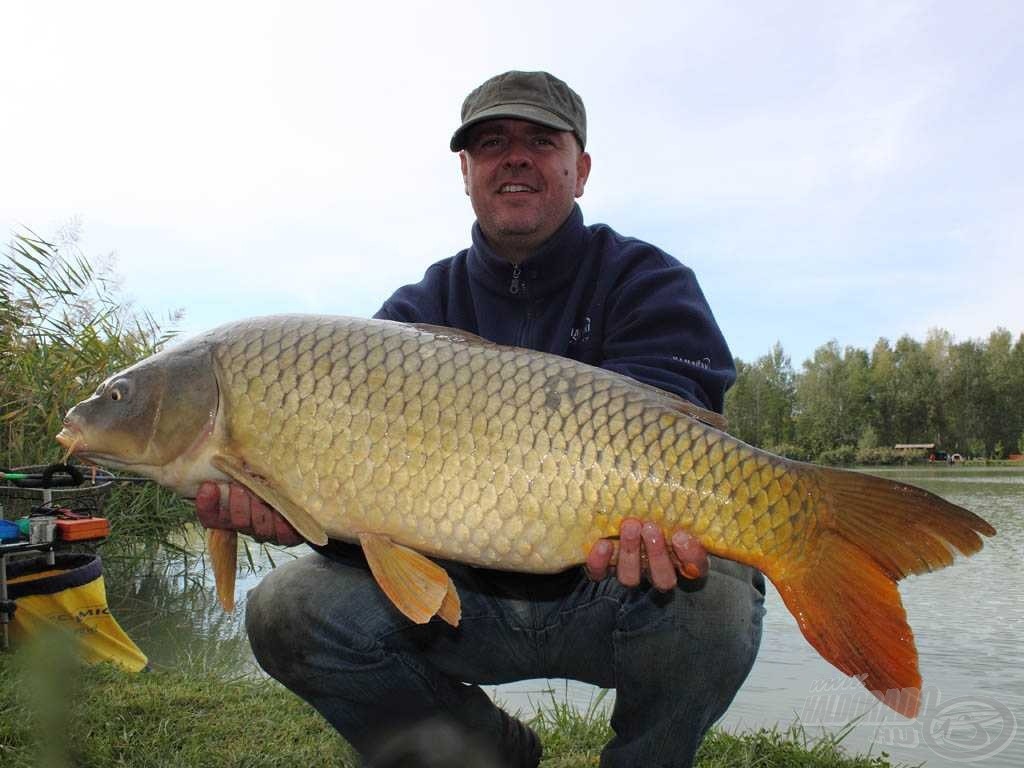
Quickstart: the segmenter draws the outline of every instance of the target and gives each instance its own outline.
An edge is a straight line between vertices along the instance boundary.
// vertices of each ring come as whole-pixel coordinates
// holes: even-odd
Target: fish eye
[[[131,388],[129,382],[123,379],[121,379],[111,384],[108,390],[107,395],[110,399],[116,402],[129,397],[131,392]]]

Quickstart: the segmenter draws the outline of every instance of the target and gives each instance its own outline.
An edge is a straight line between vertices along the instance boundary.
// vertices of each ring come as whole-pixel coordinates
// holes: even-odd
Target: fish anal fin
[[[299,534],[312,544],[327,545],[328,538],[324,529],[312,516],[261,476],[248,467],[238,458],[218,453],[212,459],[213,465],[249,490],[283,515]]]
[[[456,627],[460,617],[460,606],[458,596],[450,578],[443,568],[417,552],[394,542],[386,536],[374,533],[359,533],[358,537],[372,574],[380,587],[397,609],[415,623],[424,624],[436,615]]]
[[[237,566],[237,531],[212,528],[206,531],[207,550],[211,559],[218,599],[223,609],[227,612],[232,612],[234,608],[234,595]]]
[[[865,551],[833,532],[827,532],[816,543],[816,565],[810,568],[778,568],[766,571],[809,642],[824,658],[845,674],[857,677],[867,689],[889,707],[911,719],[918,712],[921,682],[913,635],[894,579]]]

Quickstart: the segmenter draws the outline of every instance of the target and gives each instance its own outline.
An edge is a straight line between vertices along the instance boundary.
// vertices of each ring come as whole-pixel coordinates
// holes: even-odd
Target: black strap
[[[40,473],[27,473],[24,478],[10,480],[15,486],[26,488],[48,488],[75,487],[83,483],[84,477],[81,471],[76,467],[70,464],[51,464]]]

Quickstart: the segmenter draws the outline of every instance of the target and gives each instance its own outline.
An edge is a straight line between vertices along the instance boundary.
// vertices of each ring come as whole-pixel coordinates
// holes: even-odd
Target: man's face
[[[460,158],[465,187],[482,230],[491,245],[500,252],[507,249],[519,252],[535,248],[548,239],[561,225],[571,212],[575,198],[581,196],[590,171],[590,155],[581,151],[572,132],[558,131],[522,120],[497,119],[481,123],[472,130]]]

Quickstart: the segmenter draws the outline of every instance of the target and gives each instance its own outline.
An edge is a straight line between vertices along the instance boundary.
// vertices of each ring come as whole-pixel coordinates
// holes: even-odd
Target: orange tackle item
[[[63,541],[77,541],[104,538],[110,535],[110,524],[108,519],[100,517],[87,517],[85,518],[72,518],[66,519],[58,518],[56,522],[57,538]]]

